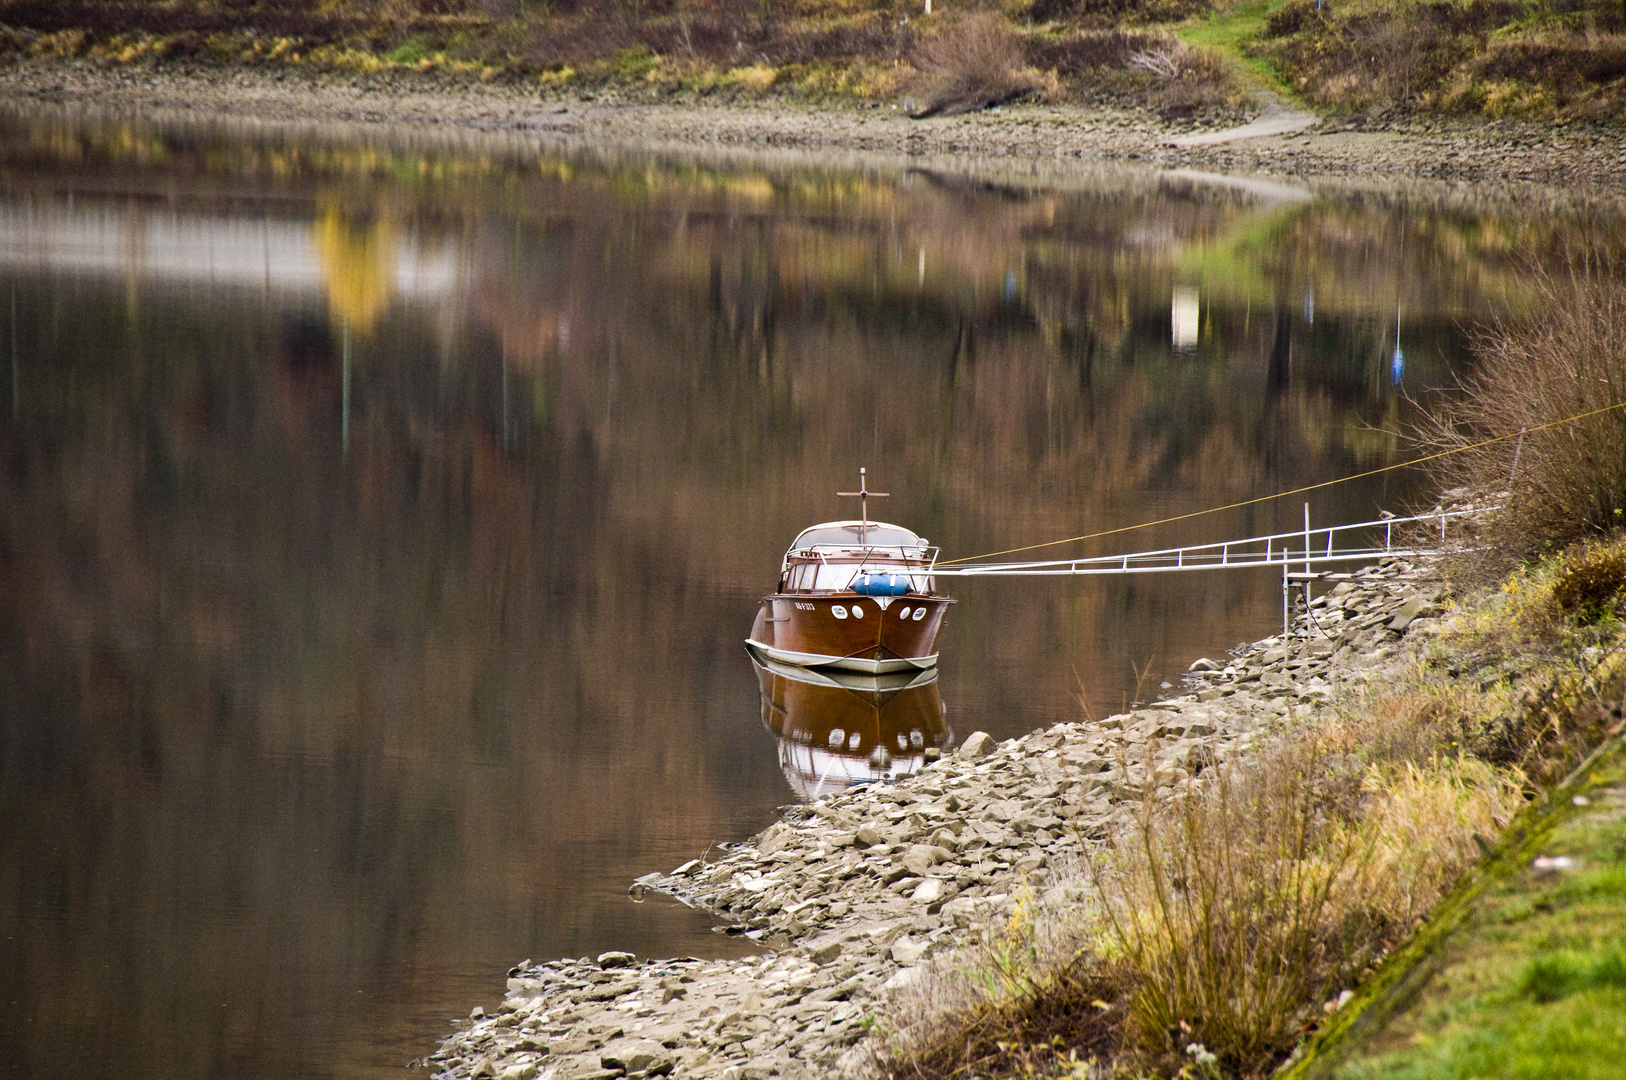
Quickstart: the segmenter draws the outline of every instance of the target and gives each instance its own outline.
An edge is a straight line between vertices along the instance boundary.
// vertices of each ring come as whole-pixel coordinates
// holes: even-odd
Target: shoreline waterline
[[[1175,140],[1214,136],[1220,129],[1165,121],[1148,109],[1114,104],[1019,105],[948,118],[914,120],[895,108],[808,104],[772,98],[732,103],[626,101],[613,92],[582,95],[543,94],[521,83],[460,83],[403,73],[364,75],[239,67],[108,67],[85,61],[31,60],[0,67],[0,94],[15,106],[75,106],[172,119],[260,121],[279,125],[316,122],[514,134],[583,149],[627,148],[704,153],[816,153],[824,165],[867,164],[895,158],[928,168],[954,162],[962,169],[1052,186],[1076,170],[1107,165],[1261,176],[1365,187],[1417,181],[1447,189],[1463,184],[1506,186],[1511,197],[1566,201],[1617,197],[1626,186],[1626,133],[1611,127],[1553,129],[1552,125],[1433,118],[1365,128],[1327,117],[1313,127],[1251,139],[1179,146]]]

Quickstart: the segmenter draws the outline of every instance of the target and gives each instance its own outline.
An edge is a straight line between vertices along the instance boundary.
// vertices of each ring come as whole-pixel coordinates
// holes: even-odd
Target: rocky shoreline
[[[890,106],[813,105],[772,98],[718,103],[703,99],[668,101],[626,97],[617,92],[571,93],[515,82],[461,82],[403,71],[367,75],[276,67],[116,66],[85,60],[14,60],[0,65],[0,99],[12,104],[140,111],[144,116],[273,122],[352,122],[508,132],[595,149],[618,144],[680,149],[786,150],[1017,164],[1049,168],[1092,162],[1128,162],[1157,168],[1233,172],[1308,179],[1498,183],[1574,197],[1616,196],[1626,185],[1626,132],[1619,125],[1558,127],[1524,122],[1379,115],[1324,120],[1312,126],[1239,141],[1206,141],[1240,117],[1216,114],[1205,121],[1167,121],[1145,108],[1107,101],[1022,105],[967,115],[916,120]]]
[[[1184,694],[1096,721],[1065,723],[996,745],[984,732],[971,735],[957,750],[896,783],[861,786],[785,813],[783,820],[713,859],[699,858],[634,883],[633,891],[656,890],[717,915],[731,932],[761,941],[769,954],[741,959],[641,961],[627,953],[519,966],[510,972],[504,1004],[490,1017],[479,1009],[425,1061],[438,1078],[605,1080],[663,1075],[730,1080],[860,1073],[870,1058],[862,1040],[887,997],[921,980],[927,965],[1007,918],[1019,892],[1057,893],[1057,870],[1127,823],[1148,792],[1159,799],[1174,793],[1205,767],[1246,753],[1254,738],[1405,667],[1404,638],[1427,638],[1437,626],[1445,589],[1426,568],[1393,561],[1341,577],[1296,618],[1289,642],[1272,637],[1192,665]]]

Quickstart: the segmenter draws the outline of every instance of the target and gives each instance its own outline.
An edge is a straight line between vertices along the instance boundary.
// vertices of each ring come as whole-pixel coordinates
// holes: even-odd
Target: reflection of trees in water
[[[10,819],[35,826],[8,834],[4,865],[25,894],[47,882],[74,917],[74,939],[19,938],[13,972],[39,971],[25,998],[30,1010],[74,1017],[105,1008],[108,992],[143,1004],[66,1039],[58,1026],[28,1056],[40,1061],[122,1045],[117,1057],[218,1076],[238,1053],[261,1061],[309,1051],[264,1042],[332,1025],[333,986],[416,962],[437,973],[471,948],[455,912],[507,919],[522,942],[536,919],[555,951],[581,951],[612,938],[651,943],[671,914],[617,935],[577,880],[584,862],[558,848],[612,847],[640,865],[641,823],[662,819],[710,838],[735,831],[727,784],[706,774],[730,769],[733,747],[706,754],[674,784],[667,741],[643,729],[673,689],[696,705],[698,734],[728,718],[688,686],[721,644],[693,638],[686,621],[713,601],[650,602],[682,589],[634,538],[603,535],[602,479],[589,444],[537,437],[522,461],[502,456],[476,410],[479,362],[436,375],[406,352],[399,372],[369,367],[367,434],[342,467],[336,439],[337,374],[321,316],[264,319],[253,309],[197,310],[144,300],[137,320],[121,319],[119,295],[81,298],[83,319],[59,327],[52,379],[40,377],[22,430],[7,429],[8,481],[0,486],[7,568],[5,730],[34,750],[8,757],[0,788]],[[401,989],[416,1013],[365,1024],[401,1025],[405,1045],[418,1045],[445,1022],[440,1000],[473,992],[439,984]],[[95,965],[62,965],[59,949],[119,953],[115,977]],[[132,333],[161,361],[158,371],[120,361]],[[630,790],[606,781],[606,769],[648,779]],[[221,349],[209,326],[252,347]],[[641,674],[620,686],[616,662]]]
[[[388,216],[380,216],[370,220],[358,220],[329,202],[320,212],[314,224],[313,239],[323,272],[331,312],[335,320],[361,331],[371,328],[389,303],[395,275],[395,224]]]

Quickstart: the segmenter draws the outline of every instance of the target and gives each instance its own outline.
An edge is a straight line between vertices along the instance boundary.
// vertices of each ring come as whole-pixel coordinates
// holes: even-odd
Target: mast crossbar
[[[860,468],[860,490],[856,492],[836,492],[839,497],[859,497],[861,502],[861,521],[860,542],[861,546],[867,546],[867,500],[871,497],[889,497],[889,493],[881,492],[872,492],[867,490],[867,468]]]

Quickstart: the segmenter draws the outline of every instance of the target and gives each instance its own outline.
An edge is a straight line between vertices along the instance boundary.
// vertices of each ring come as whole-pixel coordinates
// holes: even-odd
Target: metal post
[[[342,331],[342,409],[341,434],[342,452],[344,456],[348,456],[350,419],[351,343],[349,323],[346,319]]]
[[[11,340],[12,410],[14,422],[20,421],[20,374],[17,299],[17,286],[13,285],[11,292],[11,305],[10,336]]]
[[[1308,503],[1303,503],[1304,523],[1305,572],[1308,576],[1311,571],[1310,530],[1310,519]],[[1306,598],[1308,603],[1308,585],[1306,585]]]
[[[1290,635],[1289,612],[1290,603],[1289,596],[1289,580],[1288,576],[1289,568],[1288,561],[1283,557],[1282,596],[1283,626],[1282,640],[1283,648],[1287,647]]]

